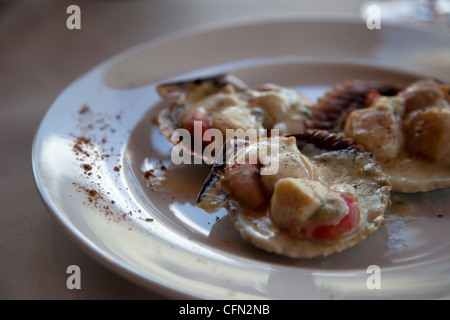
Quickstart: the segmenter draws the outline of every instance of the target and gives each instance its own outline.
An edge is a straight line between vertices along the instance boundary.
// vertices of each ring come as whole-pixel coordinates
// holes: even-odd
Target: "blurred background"
[[[367,5],[375,3],[382,9],[382,21],[392,21],[449,31],[448,1],[374,1],[348,0],[344,1],[324,0],[307,1],[263,0],[80,0],[0,1],[0,141],[1,147],[0,172],[0,299],[165,299],[159,292],[150,292],[114,274],[83,253],[61,230],[46,210],[35,187],[31,169],[31,149],[34,135],[45,112],[60,92],[74,80],[104,60],[130,47],[169,33],[212,24],[272,17],[293,16],[347,18],[365,19]],[[82,271],[82,290],[68,290],[66,286],[66,267],[72,264],[78,265]],[[81,30],[69,30],[65,24],[69,16],[66,11],[69,5],[78,5],[81,11]]]

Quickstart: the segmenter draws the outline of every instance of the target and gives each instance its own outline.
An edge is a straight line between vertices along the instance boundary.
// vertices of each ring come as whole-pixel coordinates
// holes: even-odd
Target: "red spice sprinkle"
[[[147,179],[151,177],[154,177],[155,176],[154,171],[155,170],[151,169],[150,170],[143,172],[144,178]]]
[[[91,143],[91,139],[89,138],[84,137],[80,136],[82,137],[78,137],[76,141],[78,143],[82,143],[89,144]]]
[[[90,108],[86,105],[83,105],[81,109],[80,109],[78,113],[80,114],[84,114],[88,112],[90,112]]]
[[[78,137],[75,141],[75,143],[73,147],[73,151],[74,151],[76,155],[83,154],[87,157],[89,157],[89,153],[85,151],[82,147],[84,145],[89,145],[91,144],[91,140],[88,138],[82,137]]]
[[[82,192],[86,193],[87,197],[83,204],[99,210],[107,216],[110,221],[118,222],[132,216],[135,212],[129,209],[122,214],[118,213],[126,208],[118,208],[117,202],[113,200],[104,198],[102,192],[101,183],[94,180],[90,182],[90,187],[82,186],[75,182],[71,183],[77,187],[77,192]],[[114,147],[109,147],[111,154],[107,154],[102,151],[95,150],[96,144],[95,138],[88,138],[84,136],[79,136],[71,135],[74,138],[72,148],[76,160],[80,161],[80,166],[84,171],[86,177],[96,176],[100,181],[101,176],[94,171],[95,161],[113,156]],[[107,123],[106,118],[95,119],[90,117],[95,115],[88,105],[84,103],[78,111],[78,114],[83,115],[79,117],[80,127],[83,133],[87,133],[87,131],[96,128],[102,131],[107,129],[114,133],[116,129],[111,127],[111,124]],[[109,140],[105,135],[100,141],[104,146]],[[121,166],[119,164],[112,169],[116,172],[121,172]],[[121,120],[121,114],[115,116],[116,120]],[[119,209],[120,211],[116,213],[114,209]],[[147,219],[144,221],[153,221],[153,219]],[[88,161],[87,157],[92,158]],[[106,191],[105,194],[111,194]],[[136,211],[141,213],[141,210]]]

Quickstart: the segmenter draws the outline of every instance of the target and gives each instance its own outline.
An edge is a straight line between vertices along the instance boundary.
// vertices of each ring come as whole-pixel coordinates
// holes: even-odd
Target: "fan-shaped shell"
[[[209,212],[213,212],[222,207],[226,208],[235,227],[243,238],[249,241],[258,247],[267,251],[295,258],[309,258],[319,256],[324,256],[344,250],[361,242],[376,230],[383,220],[384,211],[390,203],[390,183],[373,157],[359,146],[354,144],[352,140],[345,138],[341,135],[319,130],[312,130],[294,136],[297,142],[297,147],[313,163],[320,174],[325,185],[332,185],[338,183],[346,183],[355,187],[360,211],[359,226],[354,231],[342,238],[335,240],[314,241],[314,240],[294,238],[273,223],[270,218],[268,210],[261,213],[253,214],[241,203],[232,196],[223,171],[232,161],[216,163],[213,167],[198,198],[199,206]],[[223,154],[234,155],[243,148],[248,148],[255,144],[262,143],[266,140],[252,142],[235,150],[231,149]]]

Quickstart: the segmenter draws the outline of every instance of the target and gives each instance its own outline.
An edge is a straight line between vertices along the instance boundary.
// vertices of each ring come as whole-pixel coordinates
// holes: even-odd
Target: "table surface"
[[[265,0],[207,0],[73,1],[56,0],[26,1],[0,1],[0,141],[2,152],[0,159],[1,172],[0,187],[1,218],[0,227],[1,258],[0,263],[0,299],[168,299],[158,292],[152,292],[113,273],[87,255],[68,238],[44,207],[34,183],[31,165],[31,150],[34,135],[46,111],[58,94],[75,79],[106,59],[128,48],[161,35],[213,22],[228,21],[235,19],[262,18],[285,14],[314,15],[332,14],[359,16],[362,0],[348,0],[340,2],[329,0],[305,1]],[[66,287],[67,267],[74,264],[79,266],[82,274],[82,289],[70,290]],[[69,30],[66,26],[67,15],[66,10],[70,4],[77,4],[81,10],[81,30]]]

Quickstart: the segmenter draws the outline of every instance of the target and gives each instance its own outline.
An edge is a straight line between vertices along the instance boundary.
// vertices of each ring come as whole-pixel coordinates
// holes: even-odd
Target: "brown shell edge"
[[[311,116],[306,126],[311,129],[319,129],[326,130],[330,132],[338,132],[342,131],[346,119],[351,111],[365,107],[365,103],[366,95],[372,90],[376,90],[381,94],[387,96],[392,96],[396,94],[407,86],[374,81],[351,80],[340,83],[334,86],[327,92],[323,96],[319,98],[317,103],[313,106]]]
[[[166,99],[171,99],[178,98],[184,95],[190,91],[194,85],[200,85],[206,82],[211,82],[215,85],[219,87],[223,87],[229,84],[233,85],[237,90],[243,90],[247,88],[246,84],[236,77],[230,74],[225,73],[208,77],[199,78],[187,80],[162,83],[157,86],[156,89],[161,98]]]
[[[182,141],[177,143],[172,140],[172,135],[175,130],[180,129],[173,120],[170,115],[173,110],[176,106],[176,103],[174,103],[169,106],[165,108],[159,113],[158,118],[158,126],[160,131],[167,139],[169,141],[181,149],[188,154],[193,156],[198,159],[200,159],[204,162],[208,164],[213,163],[214,159],[206,156],[202,153],[197,152],[191,148],[191,144],[187,144]]]

